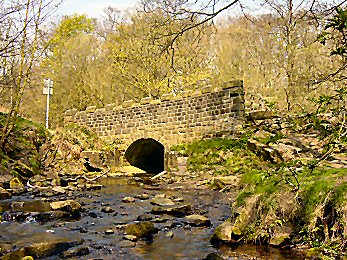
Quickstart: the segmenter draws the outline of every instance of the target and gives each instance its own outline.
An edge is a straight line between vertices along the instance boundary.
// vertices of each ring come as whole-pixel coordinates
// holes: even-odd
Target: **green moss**
[[[245,199],[254,194],[252,191],[246,190],[242,190],[238,195],[236,199],[235,204],[238,207],[243,206],[245,203]]]
[[[333,206],[337,208],[341,206],[346,202],[347,188],[347,183],[342,183],[342,184],[334,188],[333,194],[332,194],[331,198],[331,202]]]
[[[274,144],[278,143],[280,140],[286,137],[283,133],[279,132],[277,132],[273,135],[269,135],[268,137],[261,139],[260,137],[259,141],[265,144],[272,144],[270,143]]]

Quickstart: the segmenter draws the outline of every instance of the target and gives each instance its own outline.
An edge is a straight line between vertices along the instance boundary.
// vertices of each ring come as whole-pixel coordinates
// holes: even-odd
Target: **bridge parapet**
[[[65,122],[71,122],[91,128],[101,137],[110,141],[119,140],[121,144],[121,148],[126,148],[134,141],[141,138],[152,138],[158,141],[164,145],[166,149],[175,144],[187,142],[201,138],[208,134],[223,131],[232,131],[242,124],[244,117],[244,90],[242,81],[232,81],[224,83],[223,87],[215,88],[208,86],[204,87],[199,91],[187,91],[181,95],[175,96],[168,94],[164,95],[158,100],[152,99],[151,97],[143,98],[138,104],[131,100],[124,101],[120,107],[113,104],[108,104],[104,108],[88,107],[85,111],[69,110],[65,112]]]

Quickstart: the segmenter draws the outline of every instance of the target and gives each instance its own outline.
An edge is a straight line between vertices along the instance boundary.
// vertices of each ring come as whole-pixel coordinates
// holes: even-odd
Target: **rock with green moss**
[[[290,239],[290,233],[286,232],[288,233],[275,233],[270,239],[269,245],[277,247],[278,246],[282,246],[289,243]]]
[[[148,237],[148,236],[157,232],[157,229],[152,222],[146,221],[142,221],[144,222],[135,223],[131,224],[126,227],[125,232],[128,235],[132,235],[138,237],[136,238]]]

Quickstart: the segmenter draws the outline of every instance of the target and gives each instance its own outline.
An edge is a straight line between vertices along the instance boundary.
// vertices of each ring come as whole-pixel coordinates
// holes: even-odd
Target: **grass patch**
[[[187,162],[189,170],[197,172],[202,171],[212,171],[214,175],[219,175],[242,174],[254,169],[263,169],[264,163],[256,155],[246,149],[247,147],[247,135],[236,139],[220,138],[216,138],[194,141],[193,143],[176,145],[170,149],[177,152],[182,156],[187,156],[188,158]]]

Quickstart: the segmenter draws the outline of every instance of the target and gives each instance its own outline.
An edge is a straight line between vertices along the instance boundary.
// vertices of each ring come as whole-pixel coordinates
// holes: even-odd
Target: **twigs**
[[[75,178],[70,178],[69,181],[77,181],[79,179],[85,179],[86,181],[93,182],[102,177],[106,175],[110,172],[111,169],[109,167],[106,171],[99,175],[95,177],[91,178],[89,178],[84,175],[78,176]],[[28,179],[26,185],[30,188],[36,188],[40,189],[44,188],[48,188],[47,186],[45,187],[40,186],[36,185],[32,185],[30,182],[30,179]]]

